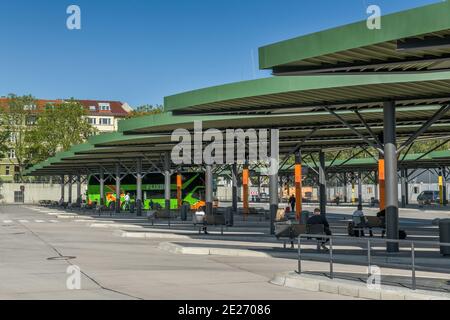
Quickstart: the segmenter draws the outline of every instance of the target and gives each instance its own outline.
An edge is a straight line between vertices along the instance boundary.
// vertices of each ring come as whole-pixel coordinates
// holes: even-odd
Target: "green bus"
[[[181,195],[182,204],[189,204],[193,210],[205,205],[204,199],[205,191],[205,177],[204,173],[180,173],[182,180]],[[146,175],[142,180],[142,190],[143,206],[147,211],[152,205],[154,209],[159,206],[165,208],[164,185],[164,176],[159,173],[152,173]],[[122,207],[124,203],[124,197],[129,192],[132,204],[136,199],[136,178],[132,175],[127,175],[121,181],[120,196]],[[100,203],[100,184],[98,176],[90,175],[87,191],[87,201],[89,204]],[[105,198],[107,207],[111,207],[116,202],[116,185],[114,177],[110,176],[105,179],[104,186]],[[171,176],[171,197],[170,206],[172,210],[178,208],[177,193],[177,174]]]

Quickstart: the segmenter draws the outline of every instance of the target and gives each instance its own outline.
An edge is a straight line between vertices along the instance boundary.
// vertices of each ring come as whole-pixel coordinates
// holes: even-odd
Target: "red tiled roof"
[[[77,100],[89,113],[91,115],[101,116],[102,115],[107,116],[105,115],[120,117],[126,117],[130,112],[124,107],[124,103],[119,101],[97,100]],[[37,109],[41,110],[48,104],[59,104],[65,101],[60,99],[56,100],[52,100],[38,99],[36,101]],[[110,106],[110,110],[106,111],[101,111],[99,104],[107,102]],[[7,105],[8,98],[0,98],[0,107],[6,107]],[[89,107],[94,106],[96,107],[96,111],[92,111]]]
[[[90,100],[78,100],[78,102],[84,106],[89,112],[90,114],[95,115],[106,115],[123,116],[123,117],[127,116],[129,112],[127,111],[123,108],[124,103],[117,101],[110,101]],[[101,111],[99,105],[102,103],[108,103],[110,106],[110,111]],[[91,111],[90,108],[91,106],[95,106],[97,111]]]

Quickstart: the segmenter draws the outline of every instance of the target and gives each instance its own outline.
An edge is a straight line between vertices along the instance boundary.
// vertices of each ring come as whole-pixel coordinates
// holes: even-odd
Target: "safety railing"
[[[367,253],[368,279],[372,276],[371,272],[372,262],[372,244],[376,242],[386,244],[390,243],[407,245],[411,250],[411,282],[413,291],[417,289],[416,270],[416,245],[422,245],[442,247],[450,247],[450,243],[446,243],[426,241],[398,240],[395,239],[357,238],[341,236],[332,236],[321,234],[301,234],[298,238],[298,268],[297,273],[302,274],[302,251],[301,247],[302,243],[302,238],[310,239],[314,239],[315,242],[325,240],[330,240],[326,243],[330,246],[328,251],[329,259],[329,275],[330,279],[334,279],[334,263],[333,240],[346,240],[352,242],[366,242]]]

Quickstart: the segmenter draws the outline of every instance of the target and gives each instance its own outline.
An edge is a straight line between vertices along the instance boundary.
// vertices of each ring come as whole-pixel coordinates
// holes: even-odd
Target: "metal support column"
[[[100,170],[100,176],[99,180],[100,186],[100,204],[101,206],[105,205],[105,199],[104,184],[105,180],[104,175],[104,171],[102,167]]]
[[[238,204],[238,180],[237,165],[233,163],[232,168],[232,205],[233,213],[237,214]]]
[[[296,217],[297,221],[300,221],[302,209],[302,156],[301,151],[298,151],[295,155],[295,185],[296,213]]]
[[[348,185],[347,176],[347,172],[344,172],[343,175],[343,185],[344,189],[343,190],[344,203],[347,203],[348,201],[348,193],[347,186],[348,188],[347,183]]]
[[[213,178],[212,165],[206,165],[205,170],[205,185],[206,183],[205,189],[206,215],[212,215],[213,213]]]
[[[164,177],[164,185],[165,205],[165,209],[167,213],[170,213],[171,190],[171,182],[170,161],[170,153],[166,152],[164,155],[164,173],[163,171]]]
[[[61,185],[60,183],[61,189],[61,199],[63,203],[65,199],[65,176],[63,175],[61,175]]]
[[[271,168],[269,174],[269,187],[270,209],[270,234],[273,235],[275,234],[275,222],[279,204],[278,191],[278,187],[279,183],[278,179],[279,165],[279,161],[278,156],[279,158],[278,150],[273,150],[274,146],[278,146],[279,138],[278,132],[272,131],[270,136],[271,144],[270,146],[271,150],[271,157],[270,162]]]
[[[358,205],[362,205],[363,204],[362,195],[362,174],[360,170],[358,173]]]
[[[69,175],[68,190],[68,202],[69,204],[72,203],[72,190],[73,180],[73,176],[71,175]]]
[[[249,168],[248,164],[245,164],[243,169],[242,178],[242,185],[243,191],[242,196],[244,220],[248,219],[249,209]]]
[[[177,173],[176,179],[177,195],[177,206],[180,210],[182,206],[183,205],[182,196],[182,189],[183,181],[181,173]]]
[[[81,205],[82,200],[81,195],[81,177],[78,173],[77,178],[77,189],[76,187],[77,192],[77,196],[76,203],[80,205]]]
[[[121,211],[121,177],[120,164],[118,163],[116,163],[116,170],[115,174],[116,186],[116,194],[115,211],[116,213],[120,213]]]
[[[327,202],[326,183],[325,154],[322,150],[319,153],[319,201],[321,214],[324,215],[326,214],[326,206]]]
[[[448,203],[447,198],[448,197],[447,192],[447,177],[448,179],[447,173],[448,175],[447,168],[445,167],[442,168],[443,180],[443,204],[445,207]]]
[[[136,201],[135,203],[137,216],[141,216],[142,214],[142,198],[143,200],[142,191],[142,177],[143,179],[142,170],[142,160],[143,159],[139,158],[136,161]]]
[[[380,199],[379,194],[378,176],[378,171],[375,171],[374,176],[374,199],[378,200]]]
[[[385,162],[384,157],[385,156],[380,153],[379,157],[378,166],[378,175],[379,195],[379,207],[380,211],[386,208],[385,193],[386,195],[385,188]]]
[[[402,208],[406,208],[407,202],[407,187],[408,189],[407,182],[407,173],[406,169],[402,169],[400,170],[401,174],[401,206]]]
[[[394,102],[384,102],[384,139],[385,183],[386,218],[387,238],[395,240],[399,239],[399,229],[398,222],[399,218],[398,205],[398,183],[397,156],[396,133],[396,107]],[[398,243],[387,243],[387,252],[399,252],[399,247]]]

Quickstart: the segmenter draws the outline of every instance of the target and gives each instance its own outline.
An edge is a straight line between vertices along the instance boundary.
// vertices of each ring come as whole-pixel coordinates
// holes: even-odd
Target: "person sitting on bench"
[[[382,238],[384,238],[386,231],[385,232],[386,215],[386,210],[384,209],[377,213],[377,216],[380,220],[382,228],[383,226],[382,234]]]
[[[329,224],[325,215],[322,215],[320,210],[321,209],[317,208],[314,211],[313,216],[310,217],[307,221],[307,225],[323,225],[324,227],[324,231],[326,235],[331,236],[332,234]],[[322,249],[327,250],[329,250],[328,249],[325,244],[325,243],[329,242],[329,239],[325,239],[327,240],[323,240],[321,245]]]
[[[200,218],[201,217],[202,217],[204,226],[203,225],[202,232],[203,230],[205,234],[208,234],[207,229],[207,220],[205,218],[206,214],[205,211],[205,207],[199,207],[197,211],[195,212],[195,216]],[[198,218],[197,222],[199,220]]]
[[[360,232],[359,230],[355,231],[355,236],[359,236],[364,237],[364,227],[368,227],[366,218],[363,211],[363,205],[359,204],[356,211],[354,211],[353,215],[353,219],[354,227],[363,229]],[[369,232],[371,237],[373,237],[373,233],[372,228],[369,227]]]

